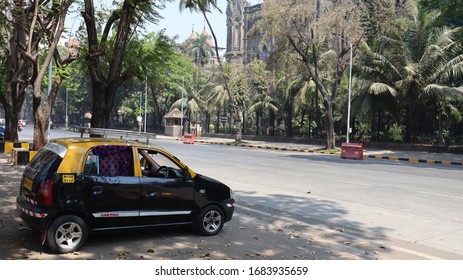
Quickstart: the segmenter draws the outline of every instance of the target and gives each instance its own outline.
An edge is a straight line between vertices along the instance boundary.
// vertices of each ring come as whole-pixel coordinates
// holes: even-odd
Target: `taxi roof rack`
[[[140,141],[139,138],[146,140],[146,145],[149,145],[149,141],[156,138],[156,134],[154,133],[138,132],[136,131],[124,130],[108,129],[102,128],[80,127],[75,128],[81,134],[81,138],[85,134],[102,136],[105,140],[110,136],[119,136],[121,140],[125,139],[127,144],[129,140]]]

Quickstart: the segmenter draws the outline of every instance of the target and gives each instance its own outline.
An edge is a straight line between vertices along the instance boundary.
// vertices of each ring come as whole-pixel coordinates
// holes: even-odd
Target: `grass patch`
[[[335,148],[333,149],[322,149],[316,150],[317,152],[324,153],[330,153],[334,154],[341,153],[341,148]]]

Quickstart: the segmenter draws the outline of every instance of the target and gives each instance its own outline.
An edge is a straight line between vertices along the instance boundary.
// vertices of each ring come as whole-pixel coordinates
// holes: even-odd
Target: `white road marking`
[[[307,174],[298,173],[282,172],[277,172],[279,173],[287,176],[291,176],[302,177],[306,176]]]
[[[337,181],[340,183],[344,183],[358,185],[371,186],[374,184],[360,182],[346,181]]]
[[[416,191],[414,192],[418,193],[432,195],[446,197],[458,199],[463,199],[463,197],[462,196],[458,196],[443,194],[436,193],[432,192]]]

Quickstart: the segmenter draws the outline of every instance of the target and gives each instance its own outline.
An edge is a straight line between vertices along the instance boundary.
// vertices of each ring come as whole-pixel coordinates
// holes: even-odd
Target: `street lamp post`
[[[67,130],[68,126],[68,92],[66,89],[66,95],[65,110],[65,127]]]
[[[137,117],[137,120],[139,128],[139,133],[143,132],[142,131],[142,125],[143,117],[141,116],[142,112],[142,94],[144,93],[140,92],[139,99],[140,99],[139,102],[139,113]]]
[[[184,94],[183,96],[184,88],[184,77],[182,77],[182,88],[181,93],[182,91],[181,104],[181,118],[180,133],[180,137],[182,141],[183,139],[183,119],[184,107],[183,102],[184,104]]]
[[[147,118],[147,95],[148,87],[147,80],[147,76],[145,76],[146,87],[145,90],[145,103],[144,108],[145,106],[144,111],[144,131],[146,134]]]
[[[348,102],[347,124],[346,142],[349,143],[351,129],[350,126],[350,119],[351,101],[351,97],[352,77],[352,62],[353,52],[352,45],[349,41],[350,50],[350,54],[349,71],[349,75]]]

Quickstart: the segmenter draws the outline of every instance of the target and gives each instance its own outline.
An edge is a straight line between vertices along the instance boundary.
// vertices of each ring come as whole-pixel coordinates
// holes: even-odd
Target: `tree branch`
[[[123,11],[119,10],[114,10],[112,13],[105,26],[105,28],[102,36],[101,43],[102,44],[104,45],[106,43],[109,33],[111,30],[113,23],[120,19],[121,18],[120,13]]]
[[[294,40],[291,36],[290,34],[286,34],[286,36],[294,50],[298,53],[305,65],[311,77],[319,88],[320,91],[325,99],[326,96],[328,96],[328,92],[324,86],[321,82],[319,78],[314,71],[314,70],[310,64],[310,61],[308,57],[304,55],[303,51],[299,48]]]

